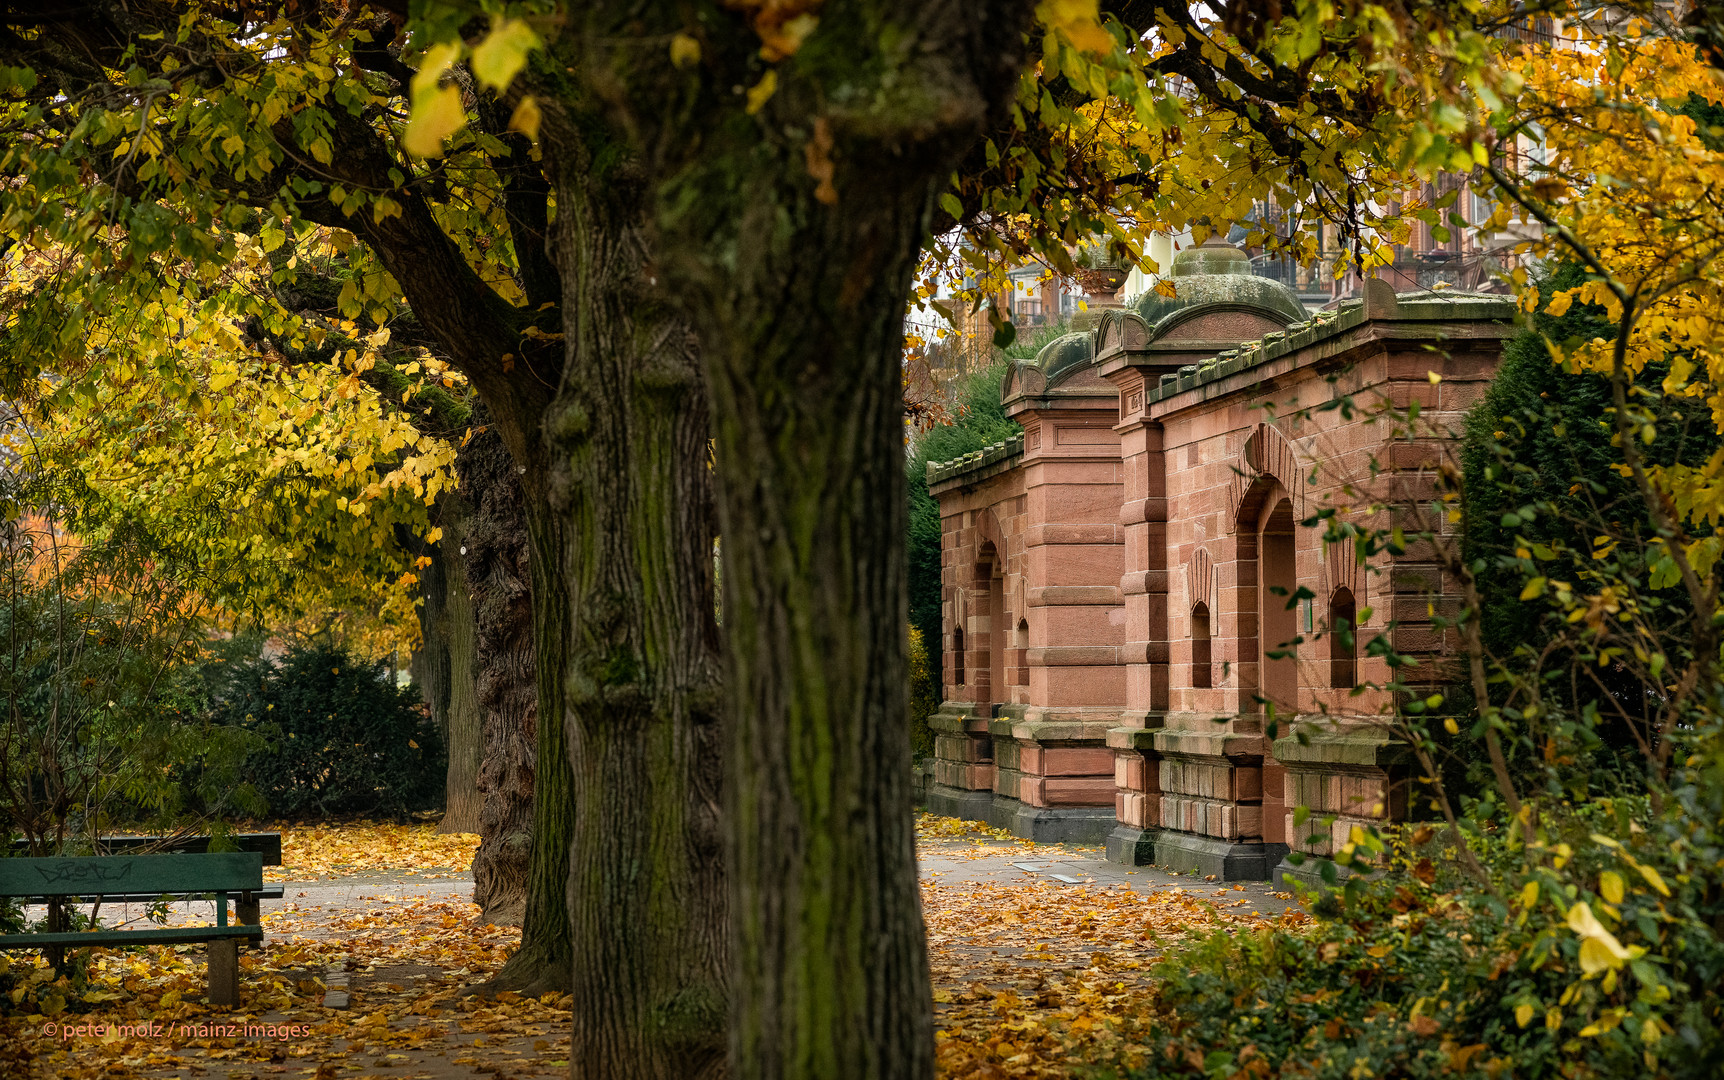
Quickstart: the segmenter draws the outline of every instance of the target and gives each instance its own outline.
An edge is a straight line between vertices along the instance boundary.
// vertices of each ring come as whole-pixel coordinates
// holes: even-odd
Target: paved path
[[[1141,894],[1176,887],[1199,895],[1225,887],[1218,883],[1153,867],[1130,868],[1106,861],[1100,848],[1002,841],[926,840],[918,844],[920,877],[947,886],[978,882],[1006,884],[1040,881],[1075,887],[1085,885],[1123,886]],[[1242,909],[1274,916],[1296,905],[1292,894],[1265,882],[1248,882],[1225,885],[1234,898],[1251,901]],[[1233,887],[1242,884],[1243,892]]]
[[[925,840],[918,843],[920,878],[947,886],[975,883],[1012,884],[1039,882],[1079,887],[1085,885],[1124,886],[1139,894],[1176,887],[1199,894],[1224,887],[1218,883],[1153,867],[1130,868],[1106,861],[1100,848],[981,839],[969,840]],[[470,900],[473,884],[470,872],[451,868],[432,875],[373,872],[309,881],[282,881],[283,898],[261,902],[263,914],[282,911],[303,916],[351,911],[388,898]],[[1291,894],[1266,882],[1246,882],[1242,892],[1227,885],[1234,898],[1251,901],[1244,909],[1274,916],[1296,905]],[[211,902],[175,904],[170,924],[205,922],[214,914]],[[104,919],[142,918],[146,905],[105,906]]]

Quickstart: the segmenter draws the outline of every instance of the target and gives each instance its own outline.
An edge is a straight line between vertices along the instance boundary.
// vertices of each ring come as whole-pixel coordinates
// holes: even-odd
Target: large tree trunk
[[[521,925],[525,914],[532,838],[538,691],[534,662],[531,572],[523,495],[514,463],[482,407],[473,414],[477,430],[457,459],[460,481],[474,507],[466,522],[463,567],[471,595],[476,638],[476,691],[484,751],[477,784],[483,801],[479,816],[480,846],[473,861],[474,899],[486,920],[497,925]]]
[[[925,200],[873,190],[852,214],[854,231],[811,229],[786,239],[822,256],[822,269],[757,276],[702,312],[717,320],[721,306],[734,310],[736,336],[724,335],[709,354],[721,472],[725,618],[732,697],[725,802],[735,944],[732,1062],[736,1075],[761,1078],[922,1077],[932,1073],[932,1025],[925,937],[915,863],[908,729],[901,381],[902,306],[921,239]],[[841,303],[856,281],[868,282],[863,295]],[[763,212],[778,210],[779,199],[762,199]]]
[[[411,671],[447,751],[445,811],[438,833],[478,832],[480,798],[477,785],[481,748],[475,684],[475,627],[461,551],[462,539],[470,506],[463,494],[444,497],[439,506],[443,540],[437,545],[410,544],[410,550],[420,551],[431,561],[421,572],[420,643],[411,660]]]
[[[567,888],[573,957],[574,1025],[570,1056],[585,1077],[687,1078],[720,1075],[724,1066],[724,884],[720,856],[719,644],[714,614],[711,545],[715,529],[708,464],[709,423],[692,334],[645,277],[650,260],[641,235],[643,178],[615,156],[592,146],[600,126],[586,121],[575,143],[568,117],[559,113],[546,118],[564,147],[581,146],[581,156],[558,161],[556,257],[564,286],[564,310],[581,313],[568,338],[568,367],[544,428],[553,454],[548,479],[551,507],[564,524],[561,575],[572,615],[563,645],[564,728],[572,785],[574,835]]]
[[[678,3],[596,0],[558,42],[567,62],[621,110],[652,160],[660,266],[701,332],[719,462],[728,692],[724,819],[732,933],[730,1061],[734,1075],[752,1080],[931,1077],[933,1056],[929,977],[913,845],[907,719],[901,373],[904,308],[933,201],[961,153],[1006,106],[1021,66],[1031,3],[936,0],[826,3],[802,53],[776,65],[767,99],[732,90],[761,84],[762,41],[742,15]],[[678,69],[647,44],[681,33],[697,38],[700,62]]]
[[[445,744],[447,756],[445,812],[437,831],[445,834],[478,832],[481,800],[478,784],[482,750],[480,720],[475,681],[478,666],[473,606],[461,551],[466,527],[465,519],[452,532],[447,529],[440,546],[444,548],[446,635],[449,674]]]
[[[486,987],[487,991],[516,990],[529,995],[570,990],[573,968],[569,913],[566,892],[575,820],[563,725],[553,719],[563,715],[563,675],[559,661],[569,634],[568,590],[560,572],[563,529],[544,501],[543,488],[524,484],[530,553],[533,634],[538,718],[534,740],[533,833],[528,865],[521,945]],[[534,466],[522,466],[533,480],[543,478],[544,462],[535,459]]]
[[[447,598],[446,571],[441,548],[420,543],[404,529],[397,529],[397,539],[410,551],[428,558],[431,563],[421,568],[418,616],[421,633],[420,642],[410,658],[410,671],[414,684],[418,689],[440,738],[447,744],[448,734],[449,664],[448,622],[445,604]],[[442,506],[447,509],[449,499]]]

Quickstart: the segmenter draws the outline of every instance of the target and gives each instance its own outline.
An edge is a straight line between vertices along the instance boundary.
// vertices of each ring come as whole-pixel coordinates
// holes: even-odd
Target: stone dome
[[[1138,314],[1150,326],[1152,342],[1185,321],[1210,312],[1248,312],[1283,326],[1306,320],[1307,312],[1292,289],[1280,281],[1255,275],[1247,253],[1215,234],[1203,244],[1183,250],[1173,258],[1168,277],[1177,295],[1168,298],[1152,290],[1124,301],[1124,310]],[[1033,361],[1015,361],[1002,389],[1006,399],[1036,388],[1051,388],[1088,369],[1096,354],[1095,322],[1107,308],[1085,312],[1093,318],[1078,323],[1080,329],[1045,344]]]
[[[1254,274],[1248,254],[1214,234],[1204,244],[1181,251],[1174,257],[1167,280],[1173,285],[1176,295],[1170,298],[1151,290],[1126,300],[1126,306],[1144,318],[1157,337],[1200,309],[1254,310],[1280,320],[1284,325],[1304,320],[1308,314],[1292,289],[1282,282]]]

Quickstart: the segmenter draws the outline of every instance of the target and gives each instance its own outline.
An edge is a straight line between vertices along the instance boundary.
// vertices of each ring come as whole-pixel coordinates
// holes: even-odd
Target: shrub
[[[188,708],[182,679],[202,635],[196,592],[203,581],[199,567],[135,530],[119,526],[93,538],[73,538],[59,521],[31,512],[0,524],[0,697],[7,721],[0,725],[0,845],[22,836],[35,856],[87,850],[88,839],[115,820],[143,821],[154,827],[172,828],[187,814],[186,788],[176,770],[193,761],[204,770],[191,792],[207,812],[260,807],[238,767],[252,747],[240,733],[212,728],[199,708]],[[15,476],[0,481],[0,500],[12,510],[35,503],[53,505],[61,489],[18,486]]]
[[[940,685],[930,663],[924,637],[919,629],[913,626],[909,630],[909,662],[911,746],[913,758],[924,758],[933,756],[935,748],[935,736],[928,719],[938,709],[940,702]]]
[[[292,650],[276,664],[262,658],[232,666],[218,711],[226,722],[264,735],[270,746],[248,762],[254,780],[275,813],[286,816],[368,814],[398,816],[435,805],[442,794],[445,762],[442,745],[414,690],[389,685],[378,665],[363,663],[342,650],[326,645]]]
[[[1690,834],[1679,841],[1654,820],[1624,822],[1634,805],[1600,802],[1583,807],[1546,807],[1543,821],[1553,840],[1541,851],[1520,849],[1509,832],[1469,838],[1480,863],[1500,869],[1487,889],[1469,881],[1439,851],[1398,858],[1393,872],[1371,881],[1360,876],[1313,906],[1320,915],[1307,929],[1269,928],[1235,937],[1219,935],[1157,964],[1153,988],[1130,1022],[1138,1056],[1135,1077],[1233,1076],[1310,1078],[1483,1076],[1508,1078],[1655,1076],[1698,1080],[1724,1075],[1724,895],[1718,887],[1718,836],[1684,812],[1673,816]],[[1615,826],[1639,839],[1621,843],[1590,830]],[[1698,768],[1689,794],[1701,802],[1717,799],[1716,789],[1702,795]]]

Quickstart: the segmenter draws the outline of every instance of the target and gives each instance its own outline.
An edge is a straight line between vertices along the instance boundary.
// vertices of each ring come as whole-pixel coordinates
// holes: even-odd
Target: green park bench
[[[153,836],[121,835],[105,837],[95,842],[96,855],[183,853],[207,853],[212,842],[212,836],[192,835],[167,838]],[[234,833],[226,838],[239,852],[260,852],[264,866],[282,866],[281,833]],[[260,917],[259,902],[264,899],[281,899],[284,893],[281,885],[266,885],[263,889],[235,900],[236,916],[240,923],[257,923]],[[103,901],[115,903],[146,903],[161,899],[161,894],[120,893],[103,895]],[[15,856],[28,856],[27,841],[17,840],[12,847]],[[38,902],[47,898],[37,897],[23,902]]]
[[[228,924],[228,897],[234,895],[242,908],[256,913],[256,898],[263,890],[261,852],[233,852],[55,858],[0,858],[0,897],[22,899],[89,900],[114,897],[214,896],[218,924],[213,927],[158,927],[77,932],[42,932],[0,935],[0,949],[52,949],[208,942],[208,1002],[212,1005],[238,1005],[238,945],[241,940],[260,941],[264,933],[254,914],[248,922]]]

